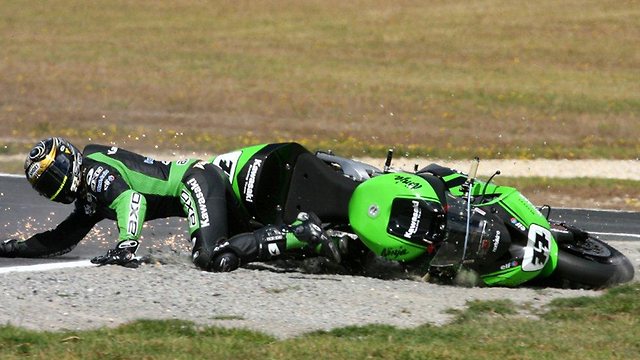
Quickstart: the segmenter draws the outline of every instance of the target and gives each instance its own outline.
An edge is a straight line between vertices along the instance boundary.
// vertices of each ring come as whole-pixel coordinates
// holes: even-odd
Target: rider
[[[131,267],[139,265],[136,256],[143,221],[179,215],[187,218],[192,246],[192,261],[199,268],[209,271],[230,271],[247,262],[269,260],[285,252],[293,244],[319,247],[339,261],[339,254],[320,226],[319,219],[312,214],[301,213],[294,225],[266,226],[250,232],[248,216],[241,215],[240,204],[234,196],[226,176],[221,169],[209,163],[194,158],[170,162],[156,160],[120,148],[100,145],[87,145],[82,152],[64,138],[52,137],[41,141],[31,150],[25,162],[25,174],[34,189],[51,200],[67,204],[75,202],[75,210],[54,229],[37,234],[24,241],[11,239],[0,242],[0,257],[50,257],[70,252],[98,222],[105,218],[115,220],[119,230],[119,243],[104,255],[93,258],[91,262],[102,265],[115,264]]]

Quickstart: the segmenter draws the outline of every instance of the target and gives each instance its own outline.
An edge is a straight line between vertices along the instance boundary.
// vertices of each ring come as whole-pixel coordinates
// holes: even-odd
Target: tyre
[[[603,288],[627,282],[634,278],[634,269],[629,259],[617,250],[606,243],[588,234],[584,240],[566,243],[559,242],[558,263],[556,269],[549,279],[556,285],[567,288],[589,288],[594,289]]]

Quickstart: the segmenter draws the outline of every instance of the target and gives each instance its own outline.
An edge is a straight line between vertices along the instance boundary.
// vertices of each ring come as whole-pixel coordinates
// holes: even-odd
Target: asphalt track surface
[[[22,176],[0,174],[0,240],[11,238],[23,239],[36,233],[53,228],[72,211],[72,205],[65,205],[52,202],[37,194]],[[551,211],[551,219],[563,221],[595,234],[605,241],[640,241],[640,213],[620,211],[589,209],[556,209]],[[72,251],[62,256],[48,259],[32,259],[18,258],[14,259],[0,258],[0,269],[16,266],[76,262],[89,259],[104,252],[117,242],[117,228],[112,220],[104,220]],[[187,229],[186,222],[179,218],[152,221],[145,224],[139,256],[159,248],[180,248],[188,250]]]

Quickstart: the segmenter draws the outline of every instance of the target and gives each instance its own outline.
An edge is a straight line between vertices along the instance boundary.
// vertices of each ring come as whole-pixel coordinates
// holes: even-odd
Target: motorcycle
[[[514,287],[524,284],[588,288],[600,288],[630,281],[634,274],[633,266],[622,253],[590,234],[567,224],[549,219],[550,207],[546,216],[515,188],[493,184],[493,176],[484,182],[476,177],[479,160],[475,159],[468,174],[435,164],[410,172],[391,168],[392,150],[388,155],[383,169],[327,152],[312,153],[297,143],[279,143],[252,146],[217,156],[209,161],[225,170],[234,191],[256,224],[292,223],[299,212],[314,212],[322,221],[327,232],[339,245],[345,261],[358,259],[364,252],[423,271],[427,278],[448,282],[465,273],[475,274],[473,285]]]

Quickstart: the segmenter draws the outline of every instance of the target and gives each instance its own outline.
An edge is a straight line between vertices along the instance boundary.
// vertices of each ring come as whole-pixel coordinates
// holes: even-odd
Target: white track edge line
[[[0,267],[0,274],[12,273],[17,272],[30,272],[45,271],[62,269],[95,266],[97,265],[91,263],[90,260],[79,260],[81,261],[60,262],[41,264],[18,266],[4,267]]]
[[[614,233],[602,232],[586,231],[590,234],[598,235],[611,236],[627,237],[640,238],[640,234],[622,233]]]

